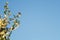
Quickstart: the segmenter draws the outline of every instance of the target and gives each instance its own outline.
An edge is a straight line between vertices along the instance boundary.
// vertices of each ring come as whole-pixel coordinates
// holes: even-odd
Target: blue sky
[[[14,31],[13,32],[11,36],[11,40],[60,40],[60,0],[0,0],[0,13],[3,13],[3,7],[6,1],[10,2],[9,3],[9,7],[12,13],[15,14],[19,11],[21,11],[22,15],[20,19],[21,23],[21,26],[17,29]]]

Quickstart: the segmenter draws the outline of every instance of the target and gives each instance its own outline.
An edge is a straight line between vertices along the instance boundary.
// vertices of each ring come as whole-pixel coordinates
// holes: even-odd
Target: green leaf
[[[14,18],[9,18],[10,21],[14,20]]]
[[[6,11],[4,11],[4,14],[6,14]]]
[[[13,14],[14,18],[16,18],[15,14],[14,16]]]
[[[21,12],[18,12],[18,15],[21,15]]]

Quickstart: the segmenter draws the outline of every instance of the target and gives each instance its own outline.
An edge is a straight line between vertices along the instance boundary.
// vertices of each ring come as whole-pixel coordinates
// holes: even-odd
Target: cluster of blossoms
[[[20,24],[20,22],[19,18],[21,15],[21,13],[19,12],[15,15],[12,16],[14,17],[10,17],[11,15],[11,13],[8,7],[8,2],[6,2],[6,5],[4,7],[4,17],[2,18],[0,14],[0,40],[11,40],[9,38],[12,31],[13,30],[17,28]],[[6,27],[10,25],[11,27],[10,28]]]

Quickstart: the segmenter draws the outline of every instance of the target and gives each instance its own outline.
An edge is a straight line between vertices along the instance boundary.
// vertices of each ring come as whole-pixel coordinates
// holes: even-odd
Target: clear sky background
[[[14,31],[13,32],[11,36],[11,40],[60,40],[60,0],[0,0],[0,13],[3,13],[3,8],[5,7],[3,7],[6,1],[10,2],[9,3],[9,7],[12,13],[15,14],[19,11],[21,11],[22,15],[20,18],[21,22],[21,26],[17,29]]]

